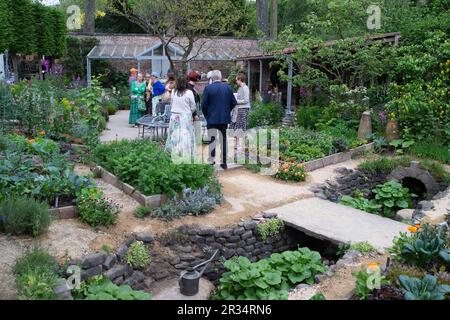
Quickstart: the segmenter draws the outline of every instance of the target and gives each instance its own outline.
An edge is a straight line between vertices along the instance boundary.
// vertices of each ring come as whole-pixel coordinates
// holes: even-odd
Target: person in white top
[[[231,116],[231,123],[229,127],[230,129],[237,130],[242,129],[240,130],[247,131],[247,125],[248,115],[250,108],[250,94],[249,89],[245,82],[246,81],[246,77],[244,73],[239,73],[236,77],[236,82],[239,88],[236,94],[235,93],[237,104],[236,108],[233,109]]]
[[[193,114],[196,110],[196,105],[193,92],[187,88],[187,77],[183,75],[177,78],[175,87],[172,92],[171,99],[171,114],[167,139],[165,148],[171,154],[173,162],[182,163],[193,163],[196,151],[196,147],[193,122]]]

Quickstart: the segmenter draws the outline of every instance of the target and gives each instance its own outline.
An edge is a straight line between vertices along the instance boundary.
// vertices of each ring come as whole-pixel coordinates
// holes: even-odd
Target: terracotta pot
[[[385,139],[389,142],[400,138],[400,131],[398,121],[394,119],[395,120],[388,120],[387,123],[385,135]]]

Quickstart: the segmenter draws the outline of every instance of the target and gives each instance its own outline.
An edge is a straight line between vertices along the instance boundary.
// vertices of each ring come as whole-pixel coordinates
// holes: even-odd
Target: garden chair
[[[136,124],[138,127],[138,136],[142,137],[143,138],[145,137],[145,133],[148,132],[152,135],[155,133],[155,127],[153,124],[155,120],[163,115],[165,111],[165,108],[166,104],[162,102],[158,103],[158,104],[156,109],[157,113],[156,115],[145,115],[141,118],[137,119]]]

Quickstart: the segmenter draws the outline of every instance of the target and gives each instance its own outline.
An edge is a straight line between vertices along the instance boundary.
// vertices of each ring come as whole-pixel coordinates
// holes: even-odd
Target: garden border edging
[[[120,179],[99,165],[95,165],[91,170],[100,170],[102,176],[101,177],[105,182],[112,185],[122,191],[127,195],[131,197],[135,200],[141,205],[151,208],[157,208],[164,204],[168,201],[169,197],[164,194],[153,195],[149,196],[145,196],[132,186],[119,180]],[[182,198],[182,193],[177,197]]]
[[[49,209],[49,211],[56,220],[74,219],[78,217],[77,207],[75,206],[65,206],[67,207],[53,208]]]

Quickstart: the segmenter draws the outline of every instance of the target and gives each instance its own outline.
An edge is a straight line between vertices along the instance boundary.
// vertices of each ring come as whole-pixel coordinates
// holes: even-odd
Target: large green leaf
[[[268,272],[264,274],[264,280],[270,285],[276,285],[281,283],[281,272],[277,271],[271,271],[273,272]]]
[[[270,286],[261,278],[260,278],[256,280],[255,280],[254,284],[258,287],[262,289],[266,289]]]
[[[294,284],[299,283],[305,280],[306,277],[303,274],[299,273],[290,272],[288,275],[289,280]]]

